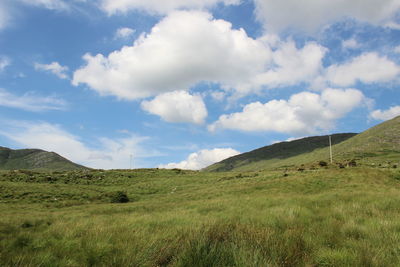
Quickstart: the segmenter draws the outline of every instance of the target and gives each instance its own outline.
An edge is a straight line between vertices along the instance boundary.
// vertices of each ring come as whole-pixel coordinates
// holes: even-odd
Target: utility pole
[[[330,159],[331,165],[333,163],[332,148],[331,135],[329,135],[329,139],[330,153]]]

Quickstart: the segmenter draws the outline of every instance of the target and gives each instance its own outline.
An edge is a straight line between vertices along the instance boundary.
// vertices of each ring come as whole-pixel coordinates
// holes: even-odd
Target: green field
[[[400,266],[400,170],[391,166],[370,168],[366,166],[340,169],[335,166],[310,170],[304,170],[212,173],[176,170],[84,171],[44,173],[28,171],[4,171],[0,173],[0,266]],[[119,191],[125,191],[130,199],[129,203],[110,203],[113,195]]]

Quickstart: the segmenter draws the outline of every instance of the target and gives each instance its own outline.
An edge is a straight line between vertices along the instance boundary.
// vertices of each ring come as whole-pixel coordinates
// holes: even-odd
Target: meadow
[[[358,166],[350,169],[330,166],[299,171],[295,169],[248,172],[227,172],[215,173],[175,170],[144,169],[138,170],[114,170],[110,171],[90,170],[62,172],[0,171],[0,266],[7,266],[350,266],[400,266],[400,172],[398,168]],[[130,201],[126,203],[111,203],[118,192],[126,193]]]

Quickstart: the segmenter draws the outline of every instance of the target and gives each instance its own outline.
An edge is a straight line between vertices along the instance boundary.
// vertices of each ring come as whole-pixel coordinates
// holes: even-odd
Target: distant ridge
[[[322,160],[329,161],[329,147],[328,136],[321,136],[319,137],[309,137],[289,142],[284,142],[264,147],[229,158],[205,168],[204,171],[254,171],[266,169],[289,167],[294,167],[305,164],[312,165],[317,163]],[[399,163],[400,159],[400,116],[375,126],[359,134],[336,134],[332,136],[334,159],[334,163],[345,163],[354,159],[367,165],[382,164]]]
[[[87,169],[87,168],[78,164],[74,163],[63,157],[54,152],[48,152],[43,150],[37,149],[21,149],[15,150],[8,148],[0,146],[0,169],[7,170],[12,170],[25,169],[29,170],[34,169],[57,170],[70,170]]]
[[[328,136],[316,136],[312,137],[308,137],[299,139],[292,141],[285,141],[267,146],[234,156],[212,165],[204,169],[206,171],[229,171],[252,164],[263,161],[271,161],[270,163],[278,161],[311,152],[317,149],[329,146]],[[346,140],[356,135],[356,133],[344,133],[340,134],[332,134],[332,143],[337,144]]]

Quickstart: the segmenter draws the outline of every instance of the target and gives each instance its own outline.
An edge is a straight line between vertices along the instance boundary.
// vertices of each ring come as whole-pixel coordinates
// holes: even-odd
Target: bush
[[[110,193],[110,197],[111,203],[126,203],[130,201],[126,193],[122,191],[118,191],[111,194]]]
[[[318,163],[320,167],[324,167],[328,166],[328,163],[324,161],[319,161],[319,163]]]

